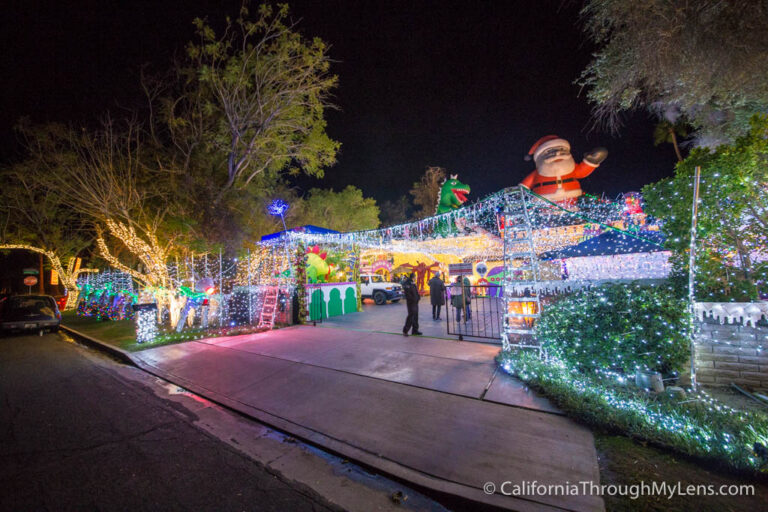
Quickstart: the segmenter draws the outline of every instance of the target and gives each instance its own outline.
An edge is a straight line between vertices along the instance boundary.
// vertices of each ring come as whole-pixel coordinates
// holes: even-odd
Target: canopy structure
[[[286,231],[281,231],[262,236],[261,239],[262,242],[267,242],[280,240],[290,233],[303,233],[319,235],[337,234],[340,232],[333,230],[313,225],[305,225],[292,228]]]
[[[609,230],[575,245],[558,250],[545,252],[540,255],[540,259],[544,261],[548,260],[594,256],[603,256],[625,254],[658,252],[666,250],[663,246],[664,236],[660,231],[645,231],[638,234],[632,234],[617,230]]]

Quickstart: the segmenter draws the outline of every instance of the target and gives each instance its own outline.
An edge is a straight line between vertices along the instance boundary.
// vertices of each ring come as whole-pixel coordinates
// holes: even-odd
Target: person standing
[[[441,307],[445,304],[445,293],[446,289],[445,284],[441,278],[440,272],[436,272],[434,277],[432,277],[428,283],[430,290],[430,299],[432,307],[432,312],[433,320],[440,320]]]
[[[420,297],[417,286],[414,282],[415,273],[411,273],[403,283],[403,288],[408,312],[404,328],[403,329],[403,335],[408,337],[408,331],[411,330],[411,334],[416,335],[423,335],[418,329],[418,304]]]
[[[457,276],[455,282],[451,285],[450,290],[451,300],[451,304],[456,310],[456,321],[458,324],[461,320],[461,311],[465,309],[464,296],[464,288],[461,276]]]
[[[471,284],[468,278],[465,276],[463,279],[463,292],[464,296],[465,316],[465,321],[470,320],[472,316],[470,304],[471,304]]]

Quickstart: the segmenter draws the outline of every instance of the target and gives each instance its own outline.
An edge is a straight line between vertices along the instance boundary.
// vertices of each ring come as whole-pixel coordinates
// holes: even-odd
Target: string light
[[[157,320],[157,308],[156,304],[143,304],[133,307],[136,311],[136,342],[140,344],[153,342],[158,337]]]
[[[39,247],[25,244],[0,244],[0,249],[17,249],[29,251],[44,255],[48,260],[67,291],[67,300],[64,311],[76,309],[78,303],[79,289],[77,285],[77,280],[80,274],[87,273],[98,273],[99,269],[74,268],[74,264],[75,258],[70,258],[69,263],[65,271],[58,256],[55,252],[46,250]]]

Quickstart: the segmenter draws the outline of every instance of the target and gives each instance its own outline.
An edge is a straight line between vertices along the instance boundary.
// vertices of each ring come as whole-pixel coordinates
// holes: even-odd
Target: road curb
[[[88,346],[107,353],[124,363],[140,368],[140,365],[130,356],[128,352],[108,344],[102,341],[80,332],[61,323],[60,329],[77,338],[79,341]]]

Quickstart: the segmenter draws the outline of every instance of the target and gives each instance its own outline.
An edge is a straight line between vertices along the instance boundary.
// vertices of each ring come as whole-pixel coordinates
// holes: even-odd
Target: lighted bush
[[[599,370],[618,370],[633,375],[637,369],[658,371],[666,375],[683,368],[689,355],[688,322],[687,302],[674,296],[669,288],[630,284],[626,285],[612,285],[579,291],[545,307],[537,329],[539,338],[549,354],[584,372]]]
[[[628,436],[662,445],[692,456],[718,460],[736,469],[768,472],[768,458],[762,450],[754,451],[756,443],[764,446],[768,445],[768,416],[762,413],[738,411],[713,399],[702,391],[692,393],[681,399],[665,394],[653,395],[631,386],[619,386],[614,380],[596,375],[585,374],[557,363],[541,361],[533,353],[517,352],[502,352],[497,359],[503,370],[519,377],[530,386],[542,392],[566,412],[584,422],[609,432],[621,432]]]

